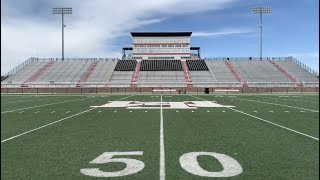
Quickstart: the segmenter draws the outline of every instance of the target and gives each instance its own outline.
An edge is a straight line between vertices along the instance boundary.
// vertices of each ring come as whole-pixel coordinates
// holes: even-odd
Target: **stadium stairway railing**
[[[291,81],[296,83],[299,86],[303,86],[302,82],[301,84],[300,82],[298,78],[297,78],[288,71],[283,67],[279,64],[274,61],[269,60],[270,63],[275,67],[282,73]]]
[[[186,61],[182,60],[181,59],[182,68],[184,72],[184,76],[186,81],[187,87],[192,87],[192,81],[189,71]]]
[[[28,87],[28,83],[30,83],[34,81],[40,76],[42,76],[40,75],[44,73],[43,72],[47,70],[54,62],[55,61],[51,61],[47,63],[41,68],[36,72],[28,79],[23,83],[22,82],[21,87]]]
[[[138,60],[136,65],[135,70],[132,77],[131,83],[131,87],[136,87],[137,85],[137,84],[139,77],[141,65],[141,60]]]
[[[233,66],[229,61],[224,61],[228,67],[231,71],[238,81],[242,83],[244,88],[248,88],[248,85],[246,81],[241,75]]]
[[[95,61],[91,63],[91,64],[85,73],[83,74],[81,78],[78,82],[76,86],[77,87],[81,86],[80,85],[80,83],[86,82],[89,78],[91,74],[92,74],[95,69],[97,65],[98,61]]]

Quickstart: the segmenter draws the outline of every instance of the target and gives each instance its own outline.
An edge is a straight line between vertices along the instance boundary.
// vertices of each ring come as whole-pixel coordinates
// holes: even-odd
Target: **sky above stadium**
[[[52,7],[73,7],[73,14],[65,16],[65,57],[121,57],[121,48],[131,46],[131,31],[192,31],[191,46],[200,46],[202,58],[217,57],[259,57],[260,47],[259,15],[251,13],[251,8],[257,6],[271,6],[273,10],[272,14],[263,15],[263,57],[292,56],[314,69],[318,71],[319,67],[319,0],[294,1],[290,0],[166,0],[139,0],[135,1],[129,0],[67,0],[1,0],[1,74],[4,74],[30,57],[61,57],[61,16],[52,14]]]

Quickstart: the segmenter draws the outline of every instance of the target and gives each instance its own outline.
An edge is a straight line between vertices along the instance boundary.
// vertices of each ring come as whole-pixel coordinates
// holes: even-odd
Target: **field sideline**
[[[246,94],[236,95],[223,94],[213,95],[202,95],[198,94],[188,95],[155,94],[147,95],[106,95],[88,94],[86,95],[1,95],[1,178],[6,179],[95,179],[95,177],[114,177],[111,179],[209,179],[214,177],[223,179],[227,177],[231,179],[319,179],[319,94],[282,94],[250,95]]]

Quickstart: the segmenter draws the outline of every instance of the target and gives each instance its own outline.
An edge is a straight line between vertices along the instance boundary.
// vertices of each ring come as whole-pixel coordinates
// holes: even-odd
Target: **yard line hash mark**
[[[29,133],[43,128],[51,125],[65,120],[71,118],[75,116],[77,116],[84,113],[88,112],[94,109],[96,109],[96,107],[92,108],[78,113],[72,115],[56,121],[50,123],[39,127],[25,132],[11,137],[3,140],[1,140],[1,143],[14,139],[21,136]],[[131,97],[133,96],[128,96],[120,99],[118,100],[120,100]]]
[[[9,138],[2,140],[1,139],[1,143],[14,139],[21,136],[29,133],[43,128],[59,122],[71,118],[75,116],[77,116],[84,113],[88,112],[96,108],[92,108],[81,112],[67,117],[53,122],[39,127],[25,132]]]
[[[31,109],[33,108],[47,106],[57,104],[66,103],[75,101],[84,100],[82,99],[77,99],[75,100],[65,101],[54,103],[45,104],[41,105],[28,107],[14,110],[6,111],[0,113],[2,114],[12,112],[23,110],[27,109]],[[85,99],[87,99],[86,97]]]
[[[274,123],[264,119],[258,117],[244,112],[230,107],[225,107],[227,108],[240,113],[254,118],[259,120],[273,125],[279,127],[290,131],[304,136],[314,139],[318,141],[320,140],[317,138],[304,133],[294,130],[278,124]],[[200,99],[207,101],[208,101],[208,100],[194,96],[190,95],[188,95],[195,98]]]
[[[241,98],[236,98],[238,99],[247,101],[256,102],[266,104],[275,105],[280,106],[293,108],[298,109],[305,110],[313,112],[318,112],[320,111],[309,109],[298,107],[286,105],[280,104],[272,103],[261,101],[247,99]]]

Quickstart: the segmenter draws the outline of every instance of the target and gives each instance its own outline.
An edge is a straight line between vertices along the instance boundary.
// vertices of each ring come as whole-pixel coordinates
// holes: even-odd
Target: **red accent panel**
[[[51,61],[46,64],[34,74],[28,79],[22,84],[26,83],[29,83],[36,80],[44,71],[54,63],[54,61]]]
[[[248,85],[246,81],[241,75],[240,73],[236,71],[236,70],[233,66],[229,61],[224,61],[229,68],[230,70],[239,82],[243,83],[243,87],[248,88]]]
[[[136,87],[137,86],[137,82],[139,77],[141,64],[141,61],[137,61],[136,67],[134,73],[132,77],[131,83],[131,87]]]
[[[84,82],[86,82],[90,76],[93,72],[96,67],[98,62],[92,62],[90,66],[87,70],[83,75],[80,80],[79,80],[77,85],[75,86],[78,87],[80,86],[79,83]]]
[[[188,87],[192,87],[192,81],[189,71],[186,61],[181,61],[183,72],[184,70],[184,76]]]
[[[300,81],[298,80],[290,73],[286,70],[279,64],[278,64],[274,61],[268,61],[282,73],[291,81],[296,83],[297,85],[303,87],[303,84],[298,82]]]

